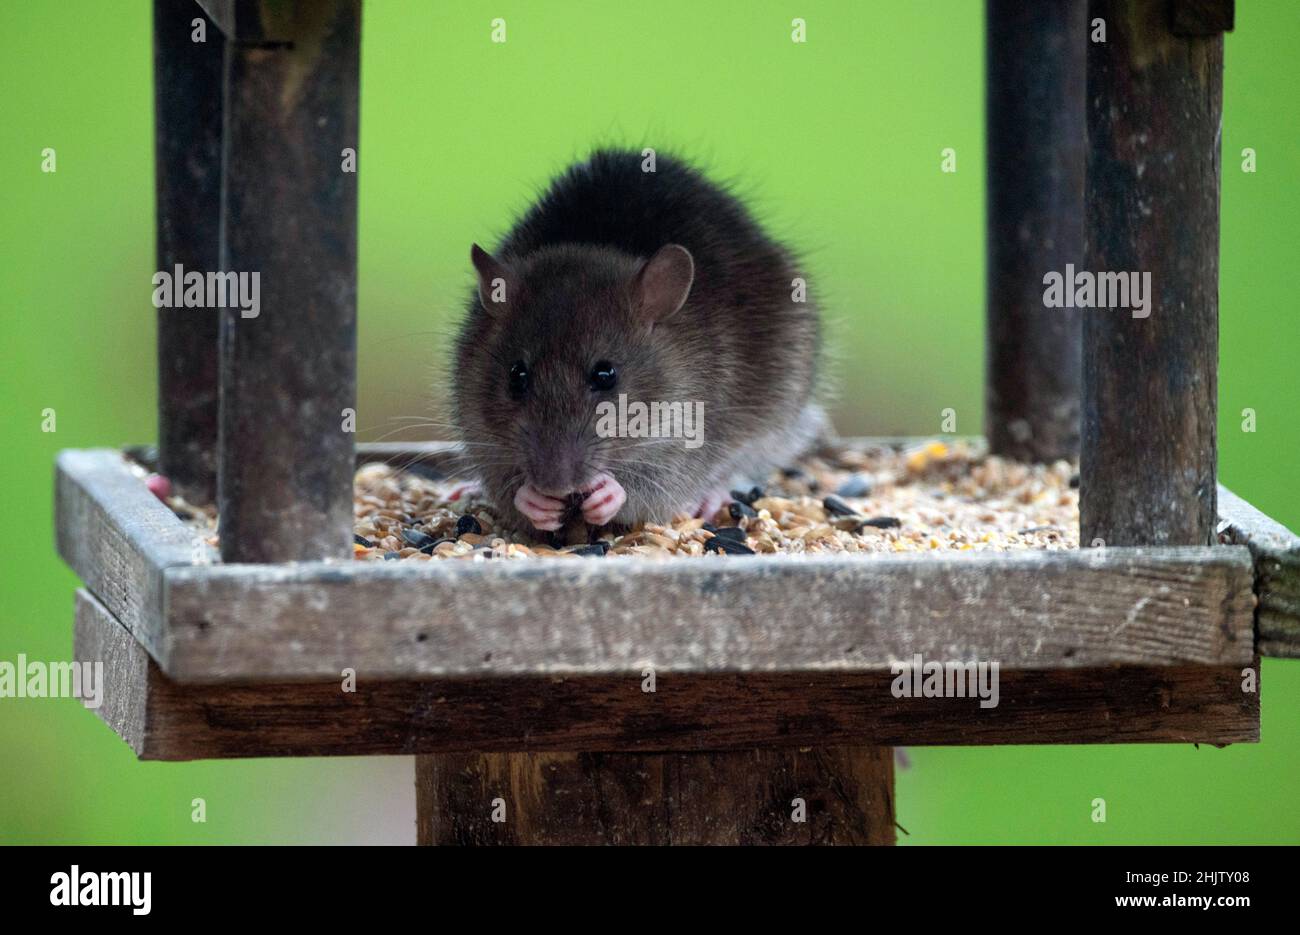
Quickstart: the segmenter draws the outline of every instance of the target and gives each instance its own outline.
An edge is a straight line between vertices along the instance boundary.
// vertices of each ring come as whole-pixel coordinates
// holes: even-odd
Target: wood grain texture
[[[659,676],[655,693],[643,692],[641,677],[539,677],[379,681],[360,676],[352,693],[342,691],[342,679],[307,683],[183,685],[170,681],[103,605],[83,590],[78,597],[75,658],[106,660],[105,704],[98,712],[142,758],[165,760],[291,756],[383,755],[482,752],[676,752],[771,747],[1100,743],[1238,743],[1259,739],[1259,695],[1242,693],[1242,670],[1258,666],[1141,666],[1000,672],[998,706],[984,709],[972,698],[895,698],[890,672],[808,673],[798,678],[776,673]]]
[[[177,517],[148,490],[141,478],[133,474],[120,451],[100,450],[64,450],[57,458],[55,485],[56,543],[60,556],[134,636],[159,659],[165,654],[163,634],[163,573],[168,566],[215,560],[215,551],[183,525]]]
[[[1089,16],[1107,21],[1107,42],[1087,42],[1087,110],[1089,147],[1086,178],[1087,270],[1096,273],[1136,273],[1150,276],[1149,317],[1136,318],[1128,307],[1088,309],[1084,316],[1084,404],[1080,494],[1081,542],[1103,539],[1107,546],[1209,545],[1215,538],[1220,152],[1222,101],[1223,38],[1180,38],[1169,33],[1168,5],[1144,0],[1093,0]]]
[[[774,671],[788,672],[877,670],[920,652],[925,658],[999,662],[1004,669],[1246,662],[1253,656],[1252,562],[1246,549],[1224,546],[1213,549],[1099,550],[876,558],[771,556],[667,562],[629,558],[526,563],[365,563],[169,568],[166,573],[167,611],[163,669],[180,681],[329,679],[347,666],[369,678],[421,678],[434,676],[609,675],[640,673],[647,664],[662,672]]]
[[[187,271],[210,272],[219,270],[219,241],[224,40],[215,31],[202,43],[192,42],[193,20],[201,15],[193,0],[153,0],[153,26],[157,251],[158,270],[171,274],[178,264]],[[215,501],[219,411],[218,362],[219,313],[216,309],[176,307],[157,310],[159,469],[191,503],[210,503]]]
[[[1087,0],[1029,3],[1018,0],[987,0],[985,23],[987,171],[986,430],[993,453],[1026,461],[1076,460],[1079,454],[1082,320],[1078,309],[1044,307],[1044,273],[1082,265],[1085,144],[1085,49],[1087,34]]]
[[[291,14],[295,6],[300,7],[308,5],[300,2],[277,2],[273,0],[197,0],[197,5],[190,4],[196,15],[199,7],[221,31],[226,38],[245,45],[277,46],[293,41],[296,35]]]
[[[104,680],[102,702],[93,712],[100,718],[140,756],[147,752],[149,708],[156,702],[157,684],[157,667],[137,640],[111,613],[104,605],[83,587],[75,592],[73,659],[78,661],[103,662]]]
[[[312,3],[258,4],[264,15],[275,9],[285,18],[289,46],[267,48],[230,43],[226,44],[222,268],[260,274],[260,314],[245,318],[240,307],[222,309],[219,492],[222,558],[227,562],[278,562],[351,558],[354,433],[345,427],[345,410],[355,410],[357,174],[343,170],[343,149],[358,147],[360,0],[318,0]]]
[[[475,753],[418,757],[416,762],[417,840],[422,845],[885,845],[894,844],[893,751],[885,746],[664,754],[544,753],[517,754]],[[801,820],[796,821],[796,799],[802,802]]]
[[[1287,532],[1245,504],[1224,512],[1239,528],[1238,549],[1138,550],[908,559],[739,560],[692,564],[569,562],[470,568],[341,563],[275,568],[215,565],[216,555],[145,488],[116,450],[62,452],[57,468],[56,503],[60,555],[161,662],[183,659],[182,679],[329,679],[345,665],[359,666],[369,677],[484,676],[635,670],[652,655],[661,671],[709,672],[788,666],[798,671],[867,669],[921,651],[947,658],[998,658],[1007,668],[1242,660],[1248,656],[1250,553],[1252,544],[1270,654],[1287,654],[1295,618],[1295,559]],[[173,583],[178,593],[169,602],[172,626],[164,627],[164,600]],[[769,623],[772,607],[783,607],[784,627]],[[801,594],[797,609],[789,609],[790,594]]]
[[[1254,559],[1255,578],[1257,639],[1257,651],[1264,656],[1300,658],[1300,537],[1220,485],[1218,493],[1221,524],[1227,524],[1220,534],[1221,540],[1248,547]]]
[[[175,678],[193,681],[276,681],[330,679],[349,666],[368,678],[591,676],[638,672],[649,662],[660,672],[870,671],[920,652],[928,658],[998,661],[1005,669],[1242,662],[1252,657],[1252,569],[1248,547],[896,557],[762,557],[657,563],[632,559],[488,564],[309,563],[276,567],[211,565],[212,551],[151,495],[116,451],[86,451],[61,454],[58,475],[59,548],[66,561]]]

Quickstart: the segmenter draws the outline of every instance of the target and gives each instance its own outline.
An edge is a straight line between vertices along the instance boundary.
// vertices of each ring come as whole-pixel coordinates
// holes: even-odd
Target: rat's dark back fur
[[[684,163],[659,154],[655,172],[642,172],[642,156],[632,151],[599,151],[565,171],[507,235],[493,254],[516,275],[508,311],[487,311],[477,294],[471,299],[456,348],[454,404],[468,459],[504,518],[526,528],[510,501],[524,479],[559,491],[577,486],[590,474],[604,469],[617,476],[629,495],[618,522],[668,521],[673,513],[691,509],[704,493],[744,477],[756,478],[800,452],[818,426],[813,394],[819,341],[818,315],[812,301],[794,302],[792,281],[801,275],[789,251],[766,235],[737,198]],[[703,445],[689,450],[680,439],[600,438],[595,433],[595,408],[600,399],[616,399],[623,392],[630,400],[704,402]],[[694,258],[694,278],[684,307],[650,329],[631,306],[629,286],[643,263],[668,243],[684,246]],[[620,383],[610,394],[591,391],[586,379],[596,361],[614,362]],[[507,391],[509,370],[514,361],[526,361],[534,382],[528,399],[516,400]]]

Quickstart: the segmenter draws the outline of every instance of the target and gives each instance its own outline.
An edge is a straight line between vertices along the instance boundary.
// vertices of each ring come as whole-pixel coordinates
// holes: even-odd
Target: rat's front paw
[[[604,526],[612,520],[626,501],[626,492],[619,482],[609,473],[601,473],[582,491],[585,497],[582,507],[583,518],[589,524],[595,526]]]
[[[715,518],[718,511],[731,500],[729,493],[725,490],[719,489],[708,493],[703,497],[693,513],[693,518],[701,518],[710,523]]]
[[[554,531],[561,527],[564,510],[566,506],[565,501],[542,493],[529,483],[526,483],[518,489],[514,498],[514,505],[533,525],[538,531]]]

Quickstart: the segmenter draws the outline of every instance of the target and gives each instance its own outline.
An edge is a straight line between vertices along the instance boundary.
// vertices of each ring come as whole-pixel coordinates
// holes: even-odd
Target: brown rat
[[[523,530],[558,530],[574,503],[591,526],[667,522],[680,511],[710,518],[726,500],[726,490],[744,480],[758,480],[801,452],[823,425],[814,395],[820,327],[812,300],[795,301],[800,274],[789,251],[766,235],[738,199],[685,163],[658,154],[654,171],[644,171],[641,153],[602,150],[564,172],[515,225],[491,256],[476,245],[470,253],[480,281],[464,319],[455,352],[454,412],[468,463],[507,525]],[[684,414],[702,415],[697,438],[646,437],[634,419],[609,430],[621,396],[627,412],[637,403],[681,404]]]

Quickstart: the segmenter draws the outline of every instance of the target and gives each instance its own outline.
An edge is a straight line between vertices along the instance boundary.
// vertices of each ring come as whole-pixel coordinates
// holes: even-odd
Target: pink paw
[[[702,499],[693,514],[693,518],[701,518],[707,521],[711,521],[724,504],[728,503],[731,499],[729,493],[718,489],[709,493]]]
[[[608,473],[601,473],[582,491],[585,496],[582,508],[584,520],[589,524],[595,526],[603,526],[611,521],[626,501],[626,492],[616,479]]]
[[[518,489],[514,498],[514,506],[540,531],[554,531],[561,527],[564,511],[566,504],[564,500],[555,498],[542,493],[530,484],[526,483]]]

